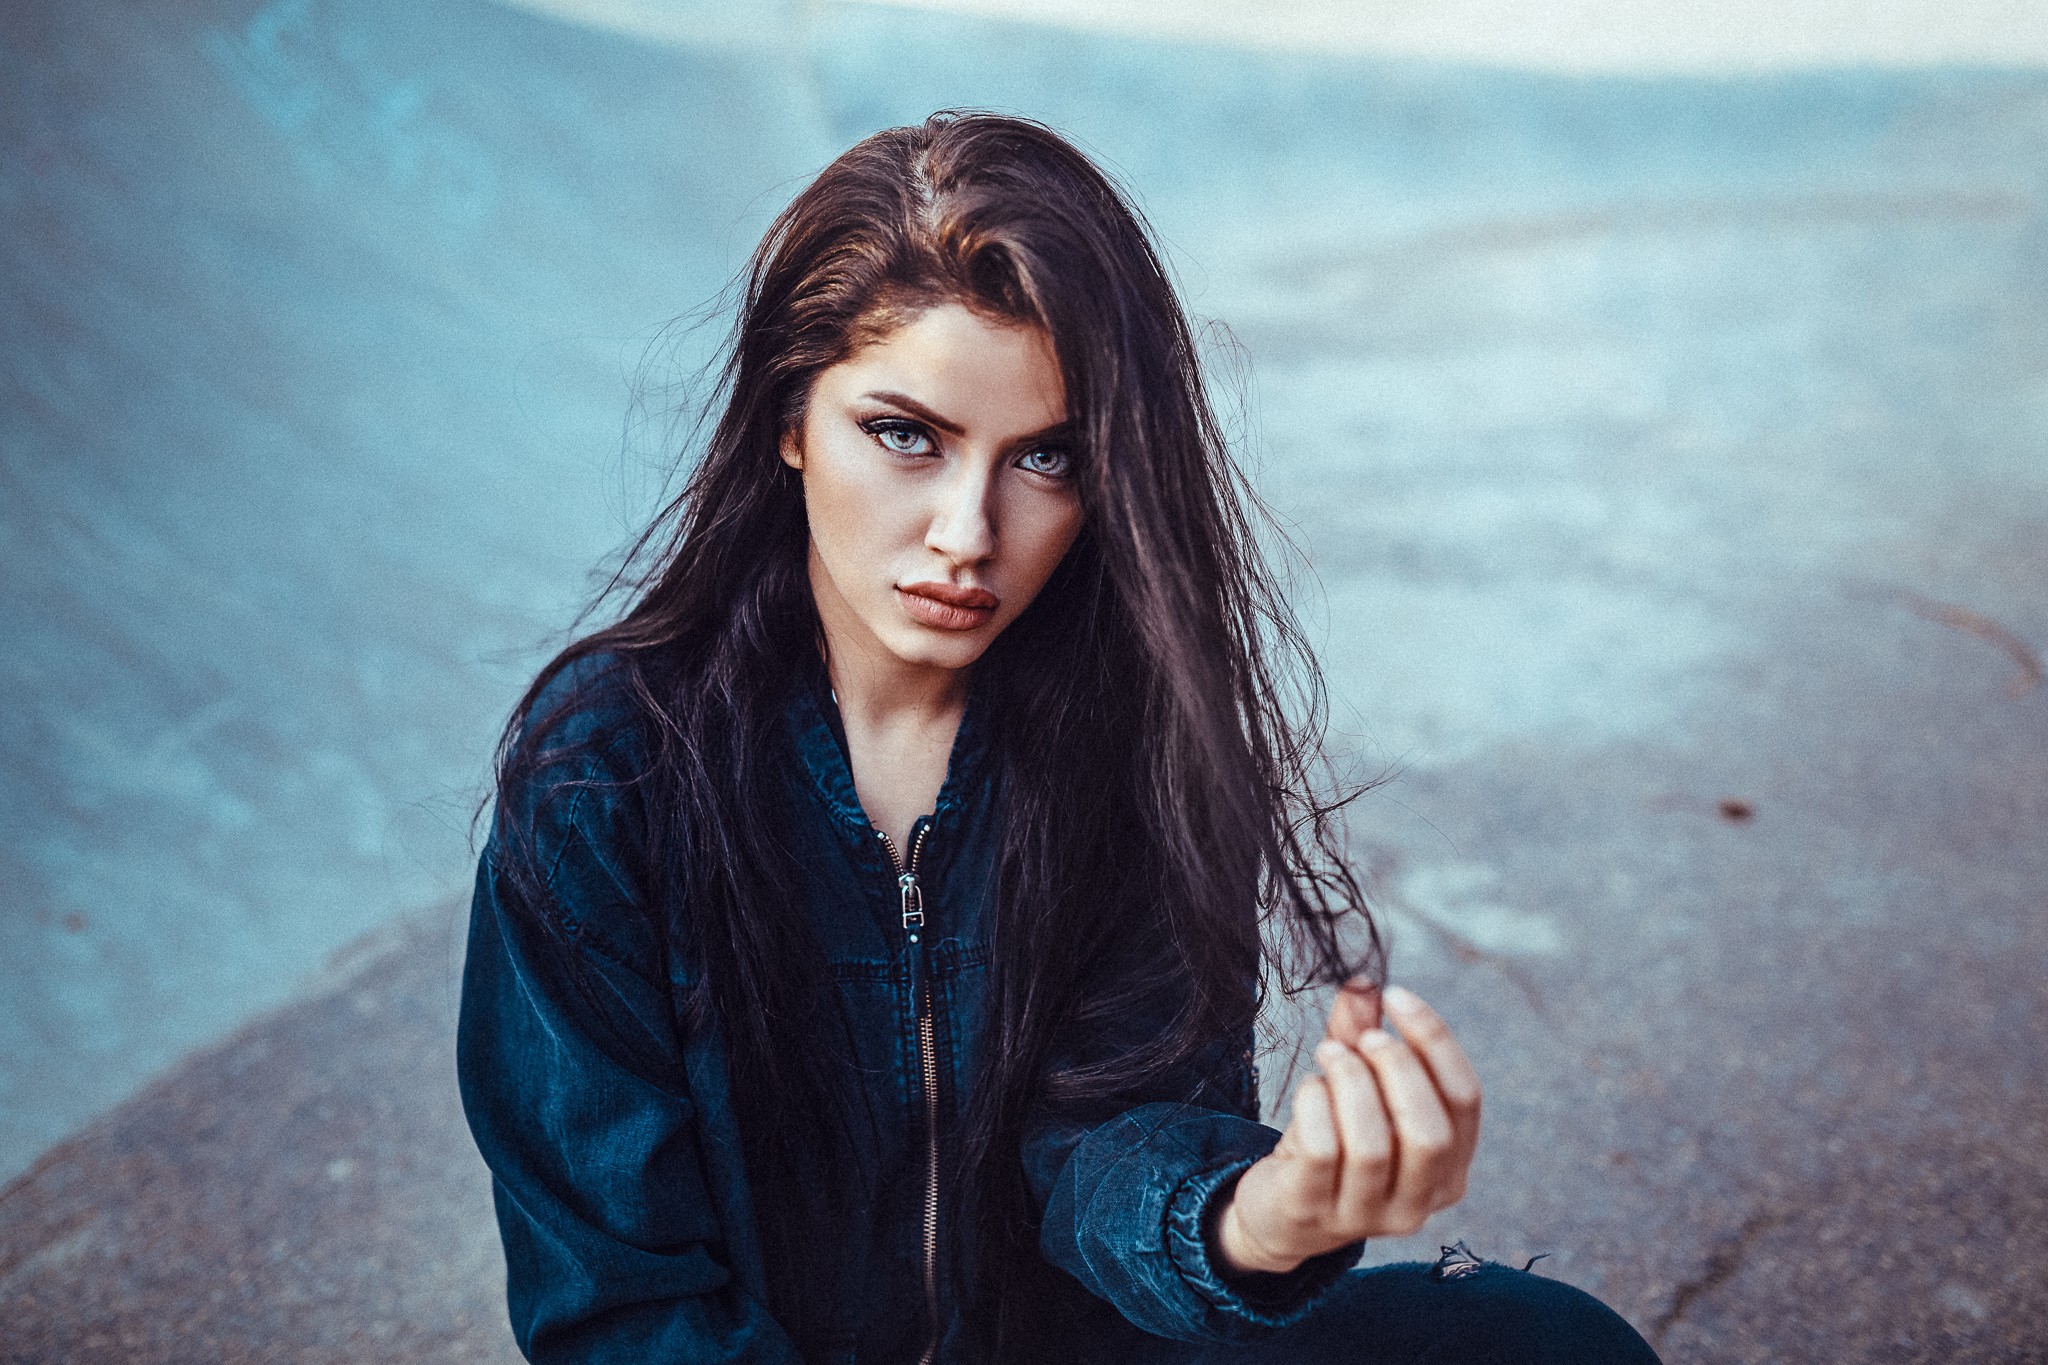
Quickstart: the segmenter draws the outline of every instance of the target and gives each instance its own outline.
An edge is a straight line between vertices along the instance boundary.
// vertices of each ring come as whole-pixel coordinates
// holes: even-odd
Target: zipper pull
[[[902,922],[907,938],[908,959],[913,1008],[920,1019],[926,1011],[928,987],[923,936],[925,919],[922,904],[921,890],[915,872],[904,871],[898,878]]]

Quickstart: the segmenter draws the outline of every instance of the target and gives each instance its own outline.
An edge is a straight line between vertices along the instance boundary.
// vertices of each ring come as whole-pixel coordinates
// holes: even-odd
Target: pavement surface
[[[451,1025],[469,831],[495,725],[659,487],[678,403],[717,329],[690,325],[801,180],[857,135],[955,103],[1024,110],[1075,132],[1137,188],[1215,341],[1220,380],[1264,491],[1303,551],[1299,593],[1330,665],[1341,757],[1391,779],[1357,808],[1356,845],[1395,937],[1395,969],[1456,1021],[1489,1084],[1488,1132],[1467,1204],[1374,1259],[1425,1255],[1456,1237],[1497,1260],[1526,1257],[1611,1301],[1676,1361],[2045,1361],[2048,1345],[2048,184],[2048,75],[1980,69],[1599,80],[1157,41],[852,5],[704,7],[702,28],[656,43],[474,0],[80,5],[0,7],[0,670],[11,706],[0,759],[0,1359],[30,1361],[511,1359],[487,1186],[453,1100]]]

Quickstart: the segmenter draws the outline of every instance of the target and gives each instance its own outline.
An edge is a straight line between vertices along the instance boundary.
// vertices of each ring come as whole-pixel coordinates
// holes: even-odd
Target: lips
[[[920,582],[897,587],[905,611],[917,622],[942,630],[962,631],[974,629],[986,623],[993,615],[1001,599],[985,589],[933,582]]]

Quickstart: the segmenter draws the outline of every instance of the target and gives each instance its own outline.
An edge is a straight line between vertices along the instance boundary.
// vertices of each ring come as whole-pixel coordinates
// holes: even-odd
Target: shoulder
[[[559,929],[598,928],[588,920],[598,905],[645,907],[640,864],[646,838],[647,714],[637,697],[631,663],[610,652],[576,656],[549,676],[520,714],[499,767],[497,801],[488,856],[527,899],[542,902]]]
[[[576,656],[557,666],[533,695],[518,719],[515,750],[526,750],[544,761],[555,755],[551,767],[572,754],[589,754],[612,766],[631,765],[645,757],[646,708],[636,691],[637,668],[623,656],[609,650]]]
[[[501,976],[518,984],[511,996],[528,1003],[540,998],[636,1073],[659,1080],[673,1062],[663,901],[648,872],[650,847],[642,737],[647,728],[627,660],[593,652],[552,667],[515,716],[499,766],[496,808],[472,906],[471,961],[502,964]]]

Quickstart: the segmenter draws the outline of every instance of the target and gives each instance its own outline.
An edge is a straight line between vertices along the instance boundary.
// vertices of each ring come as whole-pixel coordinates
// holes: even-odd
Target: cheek
[[[910,498],[863,452],[832,448],[831,443],[814,443],[807,452],[803,475],[806,514],[820,554],[834,570],[857,571],[869,561],[878,561],[915,536]]]
[[[1031,579],[1034,590],[1051,576],[1079,534],[1084,515],[1076,496],[1055,497],[1040,495],[1020,515],[1014,525],[1014,540],[1011,547],[1018,569]]]

